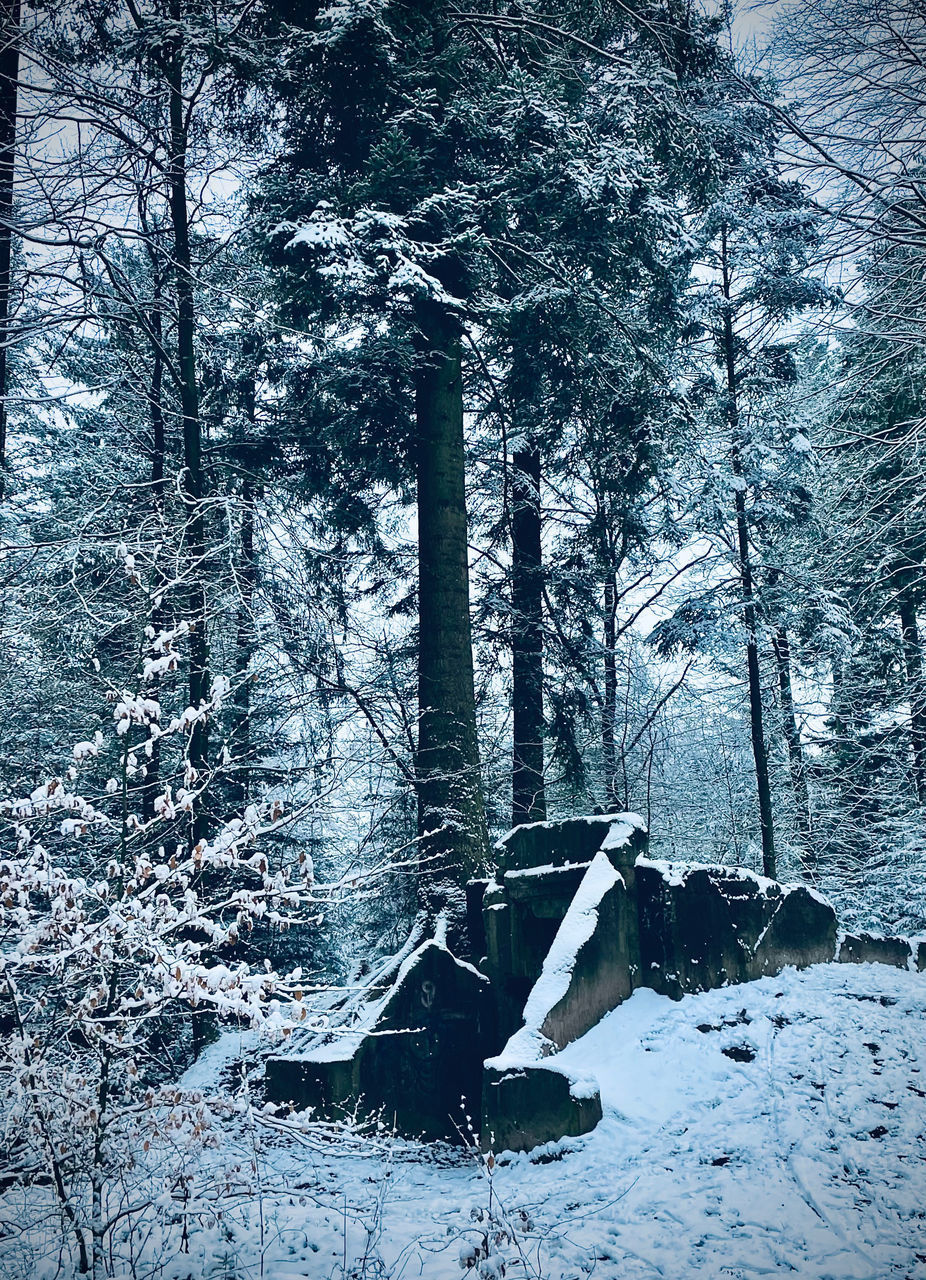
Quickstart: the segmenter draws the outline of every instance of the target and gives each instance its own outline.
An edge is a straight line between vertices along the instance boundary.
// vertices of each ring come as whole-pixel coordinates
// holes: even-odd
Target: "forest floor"
[[[561,1055],[599,1078],[605,1117],[594,1133],[526,1155],[499,1157],[491,1173],[477,1154],[384,1139],[332,1143],[264,1130],[258,1145],[236,1120],[206,1159],[214,1163],[217,1186],[235,1157],[261,1191],[226,1199],[221,1221],[193,1227],[180,1255],[162,1238],[135,1236],[136,1275],[281,1280],[450,1278],[475,1261],[474,1275],[548,1278],[741,1278],[788,1274],[806,1280],[876,1280],[926,1277],[926,976],[880,966],[832,964],[673,1001],[642,990]],[[235,1038],[226,1036],[211,1059],[218,1064]]]

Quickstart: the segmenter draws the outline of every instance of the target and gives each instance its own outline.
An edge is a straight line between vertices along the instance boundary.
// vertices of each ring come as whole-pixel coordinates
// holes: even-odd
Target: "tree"
[[[0,119],[0,502],[4,494],[7,459],[7,430],[8,352],[12,339],[12,281],[11,272],[13,229],[13,189],[18,105],[20,0],[4,0],[0,6]]]
[[[180,1123],[186,1108],[161,1061],[164,1041],[176,1033],[178,1012],[197,1007],[283,1035],[308,1017],[300,971],[281,977],[268,964],[253,969],[242,956],[242,944],[256,925],[296,923],[314,903],[311,860],[273,865],[265,839],[283,823],[277,807],[249,808],[191,850],[182,830],[194,799],[188,787],[164,788],[147,820],[136,806],[139,759],[154,740],[178,738],[185,753],[192,743],[188,716],[162,723],[159,704],[145,694],[143,678],[138,693],[113,691],[112,732],[75,744],[67,773],[0,805],[0,923],[11,942],[0,965],[4,1009],[11,1026],[0,1060],[0,1081],[8,1112],[18,1123],[18,1172],[28,1180],[38,1171],[49,1178],[72,1240],[80,1274],[108,1275],[107,1250],[124,1212],[120,1183],[161,1123]],[[174,633],[148,634],[144,665],[158,664],[178,639]],[[219,683],[197,714],[213,714],[223,694]]]
[[[800,184],[782,178],[776,152],[779,131],[773,113],[753,106],[735,87],[725,91],[727,118],[717,134],[717,189],[702,225],[708,260],[715,275],[707,290],[704,320],[720,373],[719,386],[708,374],[709,406],[722,425],[734,519],[729,543],[735,568],[744,636],[750,725],[765,875],[777,876],[774,813],[759,646],[767,623],[756,572],[755,527],[761,525],[770,487],[767,428],[769,388],[794,380],[794,353],[782,339],[781,328],[791,316],[828,301],[828,292],[809,270],[818,235],[814,214]],[[786,703],[790,695],[790,647],[779,626],[774,637],[779,687]],[[799,733],[786,709],[785,720],[795,791],[804,800]],[[682,632],[669,627],[660,633],[663,646],[683,641]],[[790,481],[799,509],[809,496],[799,483]],[[721,516],[714,492],[708,509]],[[698,608],[686,607],[692,621],[697,621]]]
[[[543,813],[542,569],[537,541],[544,443],[576,410],[577,390],[567,391],[567,381],[588,376],[587,403],[606,394],[613,421],[620,416],[627,361],[639,363],[637,325],[650,325],[684,274],[684,238],[671,199],[682,188],[680,156],[697,131],[684,112],[699,76],[710,75],[713,28],[678,13],[673,44],[661,22],[608,4],[592,6],[580,21],[573,11],[456,17],[437,4],[383,10],[325,10],[315,27],[304,19],[298,90],[288,82],[290,159],[267,184],[268,222],[280,228],[280,240],[321,268],[312,284],[290,265],[285,290],[295,315],[342,323],[355,371],[365,368],[363,351],[381,347],[387,320],[398,362],[463,368],[464,380],[452,379],[455,423],[481,381],[492,385],[493,412],[507,423],[517,457],[510,490],[512,547],[511,620],[515,721],[513,764],[516,821]],[[434,609],[433,584],[461,583],[464,526],[461,511],[455,551],[441,567],[435,542],[419,541],[419,608],[430,621],[419,632],[419,677],[431,692],[421,702],[421,763],[433,753],[429,705],[445,700],[439,736],[458,733],[454,770],[471,754],[473,741],[468,676],[462,698],[445,676],[466,654],[444,663],[432,647]],[[470,805],[434,784],[441,775],[424,767],[418,779],[423,835],[447,804],[456,816]],[[416,374],[419,420],[403,448],[420,468],[435,443],[431,395],[422,396]],[[446,855],[464,879],[474,867],[473,844],[455,818],[443,835]],[[531,423],[529,407],[543,403],[542,387],[563,401]],[[460,588],[452,634],[468,634]],[[595,356],[574,361],[583,337],[594,334]],[[467,367],[460,342],[463,333],[476,361]],[[419,509],[419,535],[432,515]],[[664,130],[674,130],[671,156]]]

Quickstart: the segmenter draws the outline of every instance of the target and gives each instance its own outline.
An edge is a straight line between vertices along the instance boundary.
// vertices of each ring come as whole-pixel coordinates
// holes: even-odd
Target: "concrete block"
[[[433,941],[418,949],[379,1010],[375,1022],[358,1034],[347,1032],[342,1048],[337,1041],[296,1056],[279,1056],[267,1060],[266,1089],[269,1100],[314,1107],[320,1115],[333,1118],[356,1109],[363,1115],[380,1115],[383,1121],[407,1136],[457,1141],[465,1112],[478,1116],[482,1092],[482,1067],[488,1044],[493,1041],[487,979]]]
[[[541,867],[588,863],[600,848],[611,827],[625,816],[636,825],[640,820],[634,815],[624,815],[613,813],[517,826],[495,845],[495,850],[499,872]],[[645,830],[638,827],[633,834],[628,849],[630,860],[646,850],[647,838]]]
[[[812,964],[834,961],[836,954],[837,922],[835,912],[831,905],[805,886],[784,887],[765,933],[753,947],[753,956],[749,966],[749,977],[754,978],[776,973],[790,964],[800,969]]]
[[[579,947],[575,956],[566,992],[548,1012],[540,1027],[541,1034],[560,1050],[595,1026],[605,1015],[629,997],[640,981],[638,915],[635,899],[621,878],[604,893],[597,906],[598,922],[592,935]]]
[[[908,938],[876,935],[864,932],[857,935],[846,934],[841,941],[838,959],[844,963],[880,963],[900,968],[908,968],[911,955],[911,943]]]
[[[597,1092],[581,1090],[582,1096],[576,1096],[572,1081],[562,1072],[541,1063],[527,1067],[499,1069],[487,1065],[484,1075],[481,1143],[484,1150],[528,1151],[545,1143],[590,1132],[602,1118],[601,1100]]]

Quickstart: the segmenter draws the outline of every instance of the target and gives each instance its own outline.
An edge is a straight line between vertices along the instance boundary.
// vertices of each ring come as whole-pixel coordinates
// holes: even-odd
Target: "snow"
[[[136,1261],[163,1267],[164,1280],[231,1274],[302,1280],[353,1275],[451,1280],[461,1275],[460,1258],[478,1258],[488,1237],[497,1274],[561,1280],[633,1280],[794,1276],[801,1280],[889,1280],[923,1276],[926,1236],[922,1191],[926,1144],[926,977],[885,966],[830,964],[672,1001],[641,989],[578,1042],[544,1063],[592,1074],[600,1084],[605,1118],[593,1133],[514,1157],[501,1155],[492,1169],[476,1154],[376,1137],[366,1140],[261,1126],[261,1109],[231,1118],[219,1130],[220,1141],[187,1166],[204,1196],[221,1209],[189,1215],[188,1253],[181,1253],[178,1226],[168,1238],[139,1231]],[[0,1272],[10,1280],[63,1276],[56,1241],[43,1219],[33,1235],[40,1256],[28,1253],[20,1195],[41,1196],[35,1189],[3,1196]],[[228,1062],[228,1053],[216,1050],[195,1076],[205,1088],[208,1065]]]
[[[922,1211],[923,1165],[926,1149],[926,979],[884,966],[829,965],[673,1001],[646,990],[637,993],[579,1041],[546,1063],[594,1073],[600,1081],[605,1118],[593,1134],[545,1149],[543,1165],[521,1155],[493,1170],[493,1193],[517,1239],[506,1250],[509,1275],[536,1275],[565,1280],[590,1274],[622,1280],[641,1278],[798,1276],[803,1280],[874,1280],[922,1274],[926,1227]],[[391,1273],[440,1280],[458,1275],[461,1246],[476,1246],[488,1196],[487,1175],[473,1157],[445,1165],[411,1160],[408,1149],[398,1146],[382,1211],[379,1247]],[[359,1220],[349,1226],[349,1256],[359,1256],[364,1240],[358,1222],[374,1218],[362,1177],[384,1178],[383,1162],[346,1161],[331,1180]],[[323,1275],[341,1245],[340,1220],[319,1228],[323,1214],[315,1209],[306,1228],[319,1244],[318,1262],[304,1274]],[[735,1062],[721,1051],[747,1046],[755,1053],[751,1062]],[[522,1251],[533,1269],[512,1265]]]
[[[645,831],[645,825],[642,819],[637,815],[629,813],[623,813],[615,817],[612,822],[601,846],[603,851],[615,851],[628,845],[637,830]]]
[[[504,877],[505,881],[531,878],[565,872],[569,872],[589,866],[589,862],[576,863],[568,861],[560,865],[550,864],[505,872]]]
[[[389,1001],[429,948],[438,947],[446,949],[444,943],[434,938],[428,938],[415,947],[405,944],[396,970],[379,976],[378,983],[389,977],[388,987],[371,983],[359,994],[361,998],[356,1002],[347,1006],[340,1020],[332,1019],[321,1035],[313,1037],[308,1047],[301,1046],[298,1038],[293,1039],[293,1048],[284,1055],[300,1061],[347,1061],[353,1056],[365,1036],[372,1031]]]

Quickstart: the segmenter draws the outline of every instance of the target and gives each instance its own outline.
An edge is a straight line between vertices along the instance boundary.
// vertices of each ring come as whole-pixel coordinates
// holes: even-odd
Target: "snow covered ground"
[[[187,1253],[176,1255],[174,1241],[135,1235],[136,1275],[323,1280],[346,1277],[458,1278],[467,1263],[486,1276],[567,1278],[732,1277],[798,1276],[803,1280],[876,1280],[926,1277],[926,976],[882,967],[833,964],[673,1001],[641,990],[560,1056],[601,1081],[605,1118],[594,1133],[530,1156],[500,1157],[491,1173],[477,1155],[384,1140],[343,1150],[265,1130],[258,1143],[235,1120],[209,1157],[218,1182],[233,1159],[263,1190],[258,1198],[219,1197],[223,1219],[191,1227]],[[58,1255],[26,1273],[21,1240],[17,1254],[0,1246],[0,1275],[57,1274]]]

